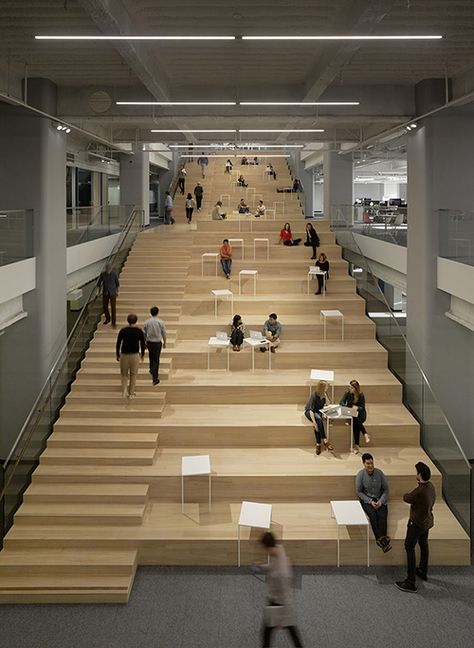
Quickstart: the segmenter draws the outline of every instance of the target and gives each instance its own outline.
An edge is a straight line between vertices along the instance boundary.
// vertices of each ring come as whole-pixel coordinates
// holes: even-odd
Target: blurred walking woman
[[[339,404],[350,408],[357,407],[357,414],[353,418],[353,431],[354,441],[353,452],[358,455],[359,452],[359,446],[360,434],[363,433],[366,444],[370,444],[370,438],[364,426],[367,416],[365,404],[365,397],[357,380],[351,380],[348,389],[341,399]]]
[[[185,203],[186,213],[187,222],[190,223],[192,222],[192,217],[194,209],[196,205],[195,201],[193,198],[191,193],[188,193],[186,199]]]

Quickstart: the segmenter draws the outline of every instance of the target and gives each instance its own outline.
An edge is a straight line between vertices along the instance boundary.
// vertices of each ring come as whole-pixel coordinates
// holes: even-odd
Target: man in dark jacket
[[[196,206],[198,211],[200,211],[202,202],[203,194],[203,188],[199,181],[194,189],[194,195],[196,199]]]
[[[102,287],[103,305],[103,312],[105,316],[105,325],[112,321],[112,327],[116,327],[116,299],[118,295],[118,290],[120,285],[117,273],[113,268],[112,264],[108,263],[105,270],[100,274],[97,285],[100,290]],[[111,307],[111,315],[109,311],[109,302]]]

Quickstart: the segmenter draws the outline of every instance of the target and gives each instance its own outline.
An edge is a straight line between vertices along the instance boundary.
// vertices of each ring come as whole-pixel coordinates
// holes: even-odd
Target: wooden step
[[[131,400],[122,398],[122,402],[118,402],[113,404],[91,403],[75,403],[67,402],[61,410],[61,418],[81,417],[88,418],[109,418],[110,416],[131,419],[148,418],[153,417],[160,418],[164,407],[164,403],[149,404],[136,399]]]
[[[82,433],[63,432],[55,431],[48,439],[47,444],[48,448],[135,448],[156,448],[158,444],[159,433],[145,432],[122,433],[118,432],[90,433],[92,432]],[[64,408],[61,413],[63,417]]]
[[[121,432],[119,433],[153,432],[158,433],[161,428],[159,419],[153,418],[146,419],[142,418],[136,421],[120,418],[96,419],[91,418],[86,419],[80,418],[59,418],[54,424],[54,431],[74,432],[83,433],[91,432],[96,433]],[[137,400],[140,398],[138,394]]]
[[[89,404],[116,405],[124,406],[124,402],[120,385],[114,385],[117,387],[116,391],[98,391],[89,390],[89,392],[85,392],[77,389],[77,382],[66,398],[66,403],[69,405]],[[156,406],[160,404],[164,404],[166,399],[166,395],[164,391],[158,392],[156,389],[147,393],[141,393],[138,402],[140,406]],[[135,407],[135,400],[130,402],[130,406]]]
[[[87,463],[91,465],[151,465],[154,460],[156,448],[93,448],[54,448],[48,446],[40,457],[40,462],[44,464],[70,465]],[[70,421],[71,428],[78,427],[78,423],[87,426],[90,430],[93,426],[100,427],[99,419],[75,419],[72,418],[63,420]],[[61,420],[54,425],[56,430]]]
[[[102,576],[131,577],[135,573],[137,558],[137,550],[109,550],[65,549],[59,552],[38,549],[29,551],[9,549],[0,553],[0,593],[7,583],[11,583],[9,577],[64,576]]]
[[[136,484],[130,483],[122,484],[112,483],[108,484],[66,483],[62,484],[60,490],[56,483],[38,483],[34,482],[28,488],[23,497],[24,502],[30,503],[100,503],[142,504],[146,503],[149,488],[148,484]]]
[[[77,503],[49,503],[45,504],[33,502],[34,503],[24,503],[15,514],[14,525],[138,525],[142,523],[145,508],[145,504]]]
[[[115,360],[115,365],[111,365],[106,367],[81,366],[76,375],[78,380],[81,377],[98,380],[107,379],[115,380],[120,385],[120,376],[118,363]],[[148,368],[148,363],[141,363],[136,383],[138,393],[143,383],[151,384],[151,379]],[[166,367],[161,365],[161,359],[160,361],[160,370],[159,375],[160,381],[168,379],[169,372],[170,370]],[[110,381],[107,386],[111,385]]]

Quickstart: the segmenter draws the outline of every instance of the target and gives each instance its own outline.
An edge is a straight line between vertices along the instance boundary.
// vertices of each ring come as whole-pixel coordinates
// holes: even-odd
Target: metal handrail
[[[9,454],[3,464],[3,469],[5,470],[17,449],[26,430],[36,414],[36,420],[31,429],[15,461],[14,468],[11,472],[0,494],[0,502],[4,499],[5,495],[14,475],[18,465],[23,457],[33,434],[36,430],[47,405],[50,401],[53,390],[61,374],[62,369],[68,361],[71,355],[71,350],[68,352],[68,347],[72,340],[80,334],[84,328],[86,319],[84,316],[87,308],[97,300],[98,294],[95,285],[91,291],[89,298],[82,308],[77,320],[60,351],[55,362],[46,379],[22,427],[16,440],[11,449]],[[141,215],[144,210],[134,209],[131,214],[125,225],[120,238],[116,246],[107,259],[106,266],[114,258],[118,255],[137,215]],[[49,392],[38,412],[37,410],[38,406],[49,385]],[[49,384],[52,377],[55,372],[58,372],[52,384]],[[89,299],[93,293],[94,295],[93,299]]]

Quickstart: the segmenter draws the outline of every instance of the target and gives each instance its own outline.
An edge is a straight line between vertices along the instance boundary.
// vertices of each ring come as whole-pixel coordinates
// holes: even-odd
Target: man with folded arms
[[[373,456],[369,453],[363,453],[362,458],[364,468],[357,474],[355,484],[356,492],[362,506],[370,521],[372,529],[376,539],[376,544],[386,553],[391,550],[390,538],[387,535],[387,520],[388,512],[387,503],[389,490],[387,480],[383,472],[379,469],[374,467],[374,461]]]

